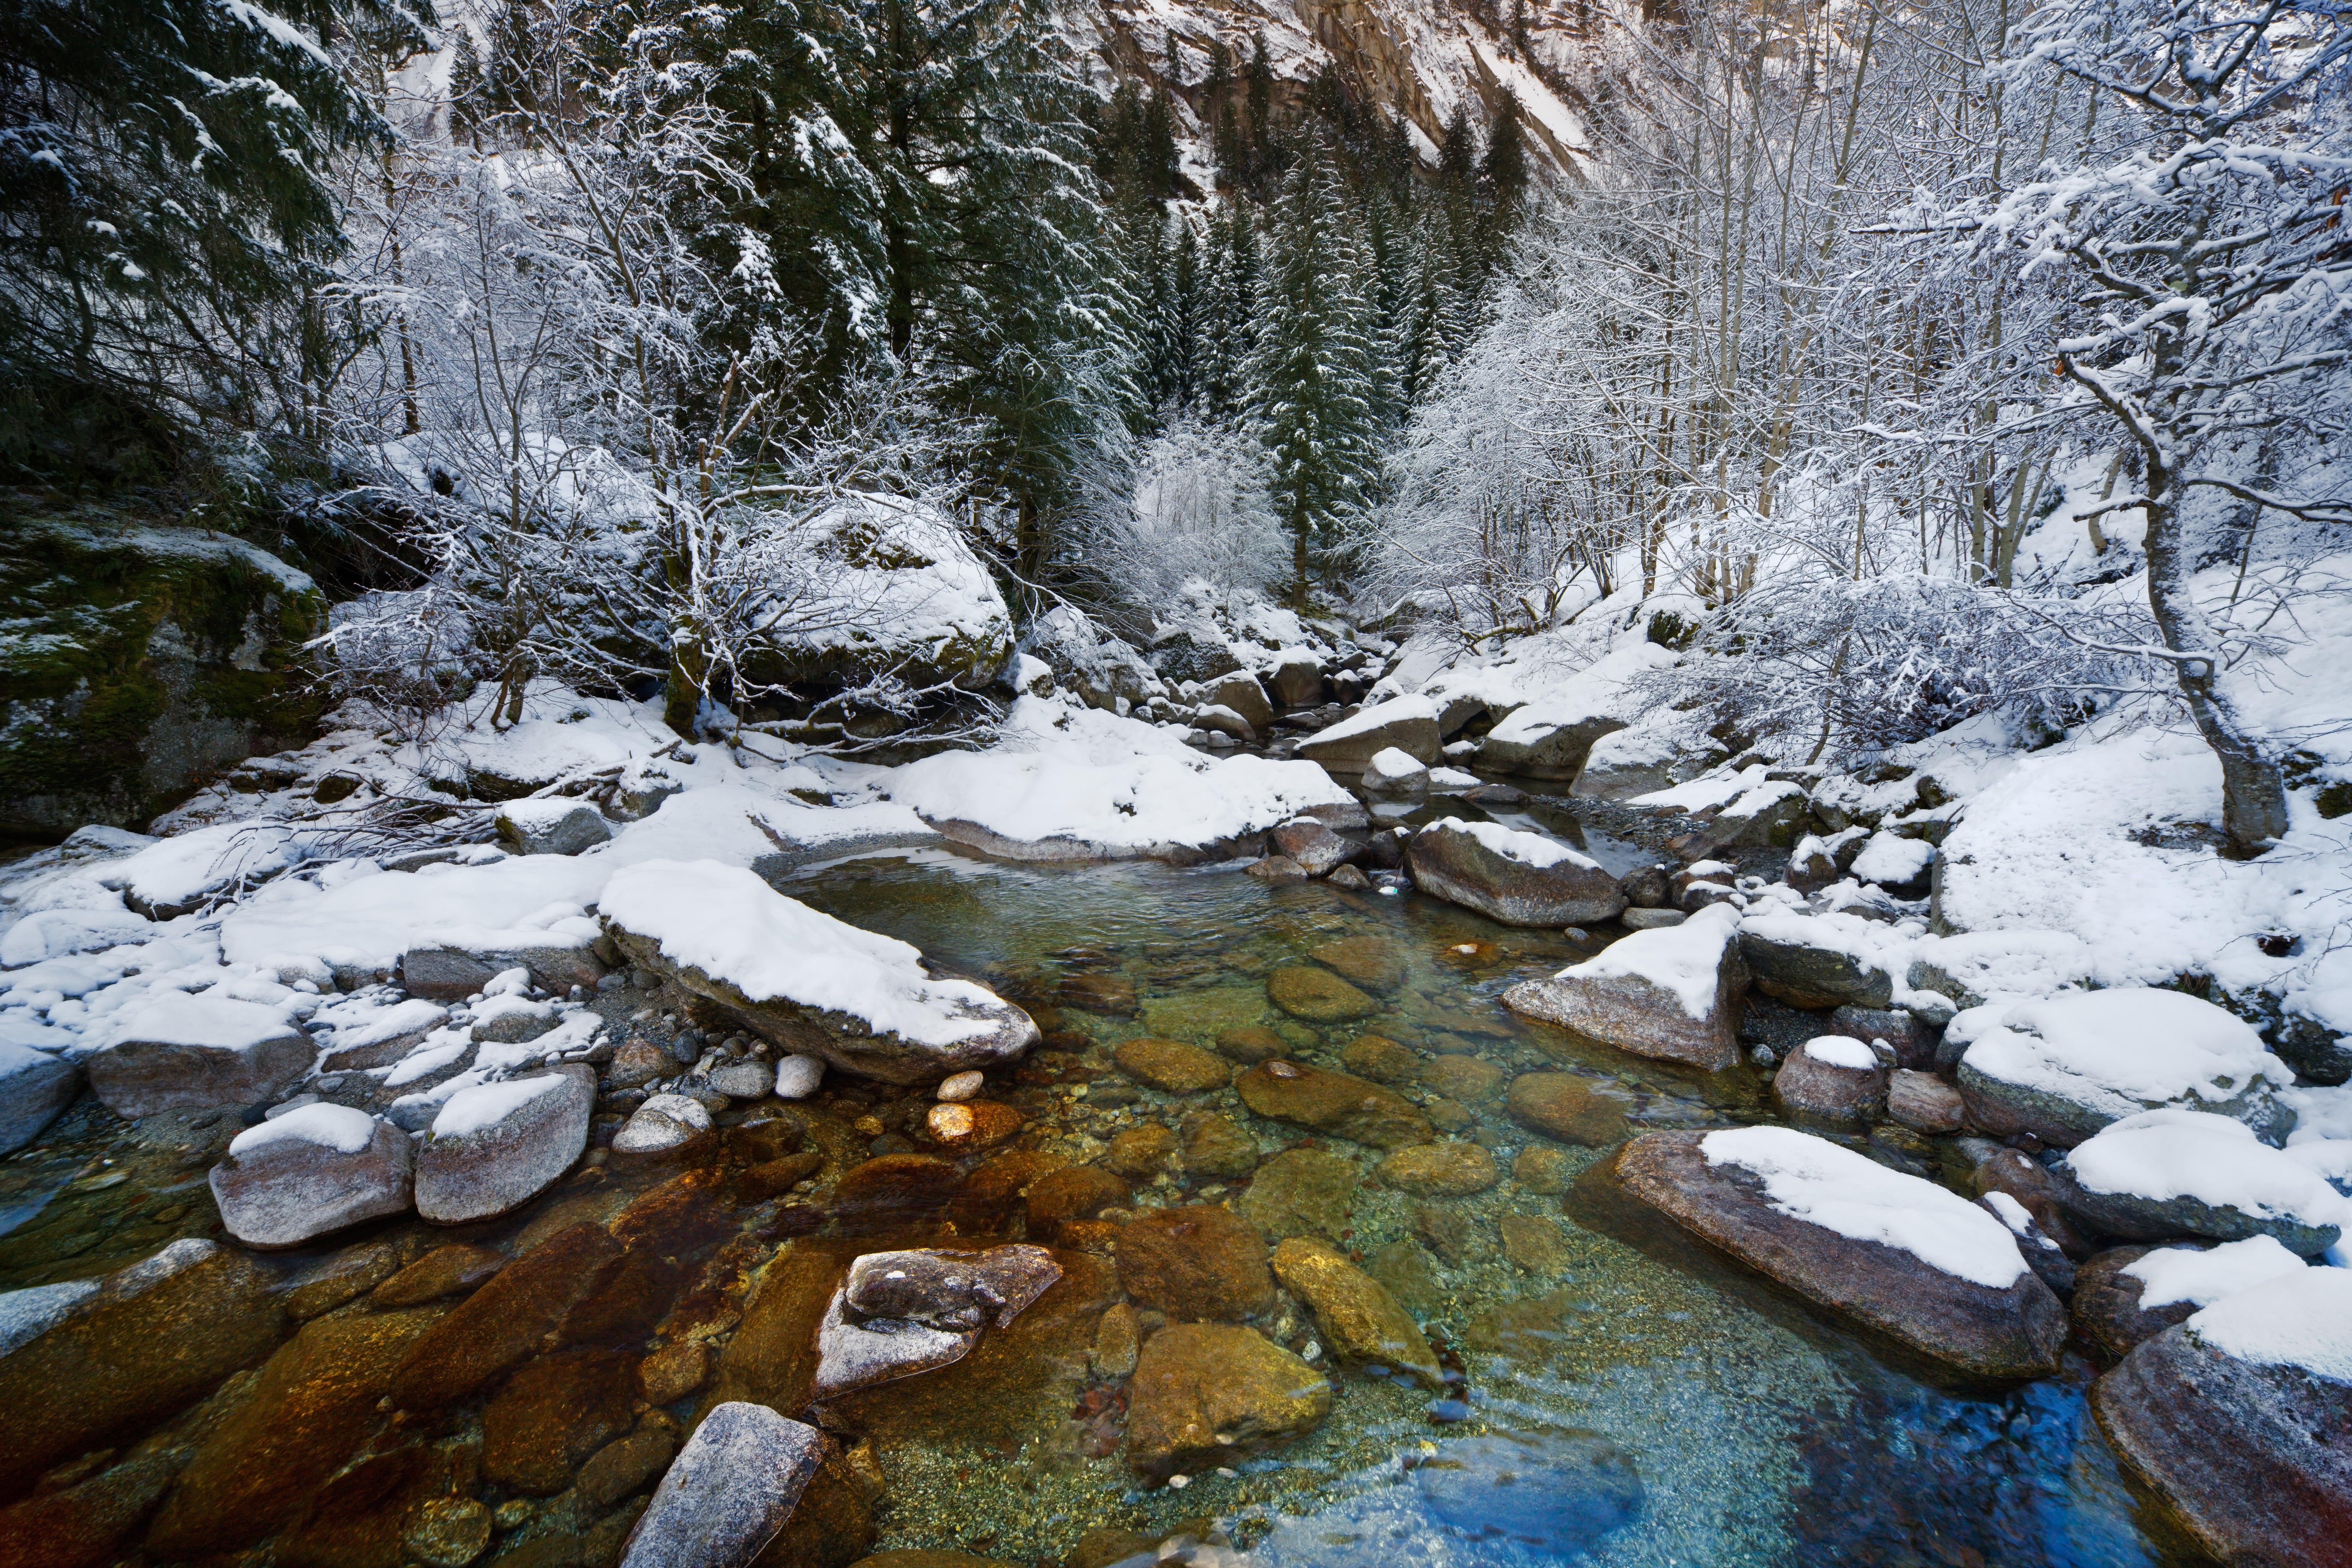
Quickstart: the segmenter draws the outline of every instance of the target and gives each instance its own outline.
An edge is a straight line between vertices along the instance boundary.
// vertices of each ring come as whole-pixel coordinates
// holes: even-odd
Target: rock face
[[[1442,1370],[1424,1336],[1411,1317],[1384,1287],[1351,1265],[1334,1247],[1318,1240],[1297,1237],[1283,1240],[1273,1251],[1273,1268],[1284,1286],[1309,1306],[1325,1343],[1346,1362],[1380,1363],[1410,1372],[1432,1388],[1442,1386]]]
[[[2313,1256],[2336,1244],[2352,1220],[2352,1204],[2306,1165],[2261,1142],[2242,1121],[2210,1113],[2162,1109],[2122,1119],[2074,1148],[2063,1168],[2069,1181],[2058,1188],[2059,1202],[2075,1217],[2110,1235],[2136,1240],[2193,1235],[2228,1242],[2270,1235],[2298,1256]]]
[[[1737,1133],[1667,1132],[1646,1134],[1629,1142],[1612,1162],[1611,1172],[1627,1194],[1817,1304],[1875,1330],[1948,1366],[1974,1376],[2004,1379],[2048,1376],[2056,1370],[2067,1327],[2064,1308],[2026,1266],[2012,1239],[1993,1217],[1938,1186],[1885,1168],[1819,1139],[1784,1129],[1750,1127]],[[1781,1210],[1790,1194],[1769,1191],[1770,1179],[1741,1161],[1813,1167],[1828,1179],[1794,1189],[1816,1196],[1831,1187],[1873,1215],[1883,1215],[1909,1247],[1853,1237]],[[1925,1247],[1949,1266],[1970,1269],[1971,1279],[1924,1258],[1910,1246]]]
[[[626,1542],[622,1568],[745,1568],[780,1531],[832,1447],[818,1429],[792,1421],[761,1405],[732,1401],[715,1405],[678,1454]]]
[[[1406,867],[1419,889],[1474,910],[1503,923],[1520,926],[1566,926],[1612,919],[1626,906],[1616,879],[1591,858],[1555,840],[1488,823],[1472,824],[1452,816],[1429,826],[1414,836],[1406,854]]]
[[[1311,1128],[1377,1148],[1391,1149],[1432,1141],[1435,1131],[1419,1110],[1393,1091],[1352,1076],[1277,1058],[1257,1065],[1234,1081],[1244,1103],[1258,1115]]]
[[[0,1156],[9,1153],[29,1142],[73,1101],[80,1088],[80,1074],[70,1062],[10,1041],[0,1041]]]
[[[1864,1009],[1885,1009],[1892,999],[1894,977],[1885,967],[1835,946],[1824,924],[1801,916],[1772,915],[1751,918],[1743,927],[1740,938],[1741,955],[1758,989],[1796,1007],[1811,1008],[1848,1005]]]
[[[1498,1535],[1550,1556],[1578,1553],[1639,1513],[1644,1492],[1632,1458],[1615,1444],[1591,1433],[1559,1433],[1524,1436],[1489,1436],[1443,1443],[1412,1465],[1412,1480],[1425,1508],[1446,1526],[1474,1537]]]
[[[1868,1046],[1848,1037],[1832,1036],[1811,1039],[1790,1054],[1772,1080],[1774,1100],[1788,1112],[1839,1121],[1872,1121],[1885,1107],[1889,1075]]]
[[[1201,1205],[1150,1211],[1121,1229],[1117,1242],[1119,1283],[1137,1302],[1166,1311],[1171,1319],[1230,1320],[1252,1316],[1271,1307],[1274,1297],[1264,1240],[1247,1220],[1222,1207]]]
[[[2046,1143],[2070,1147],[2124,1117],[2168,1105],[2238,1119],[2273,1142],[2284,1134],[2288,1114],[2273,1092],[2292,1081],[2292,1074],[2246,1024],[2223,1009],[2182,993],[2137,987],[2067,994],[2000,1010],[1973,1009],[1954,1020],[1945,1038],[1964,1043],[1957,1077],[1972,1121],[1994,1134],[2032,1133]]]
[[[1513,1011],[1565,1026],[1633,1053],[1717,1071],[1738,1060],[1739,1009],[1748,979],[1737,937],[1738,912],[1718,904],[1672,928],[1635,932],[1592,959],[1544,980],[1524,982],[1506,991],[1504,1001]]]
[[[1332,1390],[1321,1373],[1245,1326],[1183,1322],[1164,1328],[1144,1343],[1129,1391],[1127,1458],[1131,1468],[1152,1481],[1231,1461],[1317,1428],[1330,1412]]]
[[[460,1224],[504,1213],[529,1200],[562,1175],[583,1152],[595,1094],[594,1072],[583,1064],[566,1064],[538,1076],[461,1090],[442,1108],[415,1163],[415,1194],[419,1215],[436,1224]]]
[[[112,1047],[89,1058],[86,1069],[93,1090],[110,1110],[130,1119],[163,1111],[247,1104],[278,1098],[310,1068],[317,1050],[309,1036],[286,1021],[277,1008],[206,994],[192,996],[174,993],[142,1008],[119,1026]]]
[[[1435,763],[1443,752],[1437,710],[1428,700],[1418,697],[1402,697],[1362,709],[1356,716],[1328,727],[1299,743],[1297,755],[1318,763],[1335,773],[1361,773],[1375,754],[1394,747],[1425,764]]]
[[[842,923],[775,892],[750,871],[712,862],[655,861],[616,873],[603,896],[601,913],[607,931],[631,960],[719,1006],[786,1052],[813,1055],[847,1071],[899,1084],[927,1083],[1021,1057],[1040,1037],[1029,1016],[972,982],[931,975],[912,946]]]
[[[2226,1299],[2146,1342],[2093,1385],[2089,1403],[2102,1430],[2126,1467],[2162,1496],[2173,1513],[2212,1559],[2228,1563],[2343,1568],[2352,1564],[2352,1447],[2341,1436],[2352,1425],[2352,1276],[2334,1268],[2311,1268]],[[2301,1345],[2286,1347],[2262,1331],[2264,1317],[2302,1322]]]
[[[231,1142],[226,1159],[213,1168],[209,1181],[226,1226],[241,1243],[264,1249],[291,1247],[359,1222],[406,1211],[412,1199],[414,1155],[410,1137],[395,1126],[355,1110],[322,1102],[306,1106],[247,1130]]]

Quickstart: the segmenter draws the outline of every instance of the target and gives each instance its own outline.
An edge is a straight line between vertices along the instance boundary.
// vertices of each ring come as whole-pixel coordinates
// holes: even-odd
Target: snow
[[[1601,869],[1599,863],[1567,844],[1541,835],[1516,830],[1494,822],[1471,823],[1451,816],[1429,826],[1434,829],[1449,829],[1468,835],[1492,854],[1540,870],[1563,864],[1583,869]]]
[[[784,647],[896,653],[885,664],[896,664],[907,649],[920,647],[936,658],[958,644],[972,647],[1001,646],[1009,652],[1012,632],[1011,615],[993,580],[949,517],[921,503],[877,492],[855,494],[817,515],[806,527],[814,552],[824,561],[821,575],[795,593],[782,617],[790,632],[774,639]],[[992,666],[978,672],[992,677]]]
[[[2305,1268],[2223,1298],[2190,1317],[2184,1326],[2189,1334],[2209,1346],[2241,1360],[2263,1365],[2294,1367],[2332,1382],[2352,1384],[2352,1270],[2325,1267]]]
[[[483,866],[430,865],[412,873],[379,872],[327,890],[299,879],[282,879],[248,899],[221,922],[221,948],[227,960],[274,968],[302,960],[367,969],[390,969],[410,947],[434,942],[482,951],[588,944],[596,933],[593,922],[580,918],[613,868],[606,857],[516,857]]]
[[[292,1026],[283,1008],[207,994],[193,995],[178,992],[159,993],[107,1031],[106,1045],[132,1040],[186,1047],[242,1050],[289,1033]]]
[[[1940,1271],[1993,1289],[2006,1289],[2029,1271],[2012,1235],[1999,1220],[1980,1207],[1932,1183],[1894,1171],[1825,1140],[1782,1127],[1759,1126],[1707,1133],[1699,1145],[1709,1165],[1733,1164],[1759,1175],[1775,1210],[1852,1239],[1881,1243],[1907,1252]]]
[[[1739,916],[1727,903],[1706,907],[1678,925],[1637,931],[1610,945],[1592,959],[1559,972],[1559,980],[1635,977],[1675,995],[1686,1016],[1703,1020],[1713,1012],[1717,1000],[1718,970],[1726,942],[1735,940]]]
[[[302,1106],[241,1131],[231,1142],[227,1152],[232,1157],[246,1155],[278,1143],[299,1142],[352,1155],[366,1150],[375,1134],[376,1119],[363,1111],[322,1101]]]
[[[1629,642],[1601,656],[1589,667],[1510,713],[1490,731],[1488,742],[1518,742],[1537,741],[1560,728],[1597,719],[1630,720],[1639,709],[1637,701],[1626,689],[1629,682],[1642,673],[1675,663],[1677,655],[1646,640]]]
[[[2158,1247],[2119,1271],[2143,1282],[2138,1302],[2143,1310],[2186,1301],[2203,1308],[2239,1291],[2281,1277],[2302,1272],[2308,1265],[2273,1237],[2265,1235],[2208,1248]]]
[[[1822,1036],[1806,1041],[1800,1048],[1804,1055],[1828,1065],[1843,1068],[1864,1070],[1873,1069],[1879,1065],[1877,1056],[1866,1043],[1850,1037],[1839,1036]]]
[[[274,825],[223,824],[163,839],[111,868],[105,879],[131,897],[155,906],[183,905],[223,889],[241,879],[250,883],[273,876],[303,859],[304,851],[292,832]]]
[[[1003,1003],[970,981],[932,979],[922,970],[919,951],[907,943],[847,925],[777,892],[748,871],[710,861],[651,863],[627,868],[614,877],[604,894],[603,913],[615,926],[658,943],[664,958],[722,980],[755,1002],[779,1000],[856,1016],[877,1033],[892,1033],[919,1044],[944,1047],[998,1028]]]
[[[491,1127],[544,1097],[563,1089],[570,1080],[559,1073],[471,1086],[451,1095],[432,1123],[431,1131],[436,1138],[466,1136]]]
[[[1901,884],[1913,882],[1925,874],[1935,858],[1935,848],[1923,840],[1907,838],[1882,831],[1871,837],[1851,867],[1853,875],[1864,880],[1880,883]]]
[[[1439,717],[1439,710],[1432,701],[1423,696],[1399,696],[1381,702],[1362,707],[1358,713],[1318,731],[1314,737],[1317,742],[1342,741],[1377,732],[1396,721],[1422,718],[1435,721]]]
[[[2282,1218],[2314,1226],[2335,1226],[2352,1232],[2352,1203],[2300,1162],[2261,1142],[2243,1122],[2212,1113],[2168,1108],[2143,1111],[2116,1121],[2072,1150],[2066,1165],[2084,1190],[2103,1194],[2128,1194],[2158,1200],[2188,1197],[2215,1207],[2232,1207],[2256,1219]]]
[[[1915,947],[1915,959],[1936,965],[1970,993],[1989,1003],[2041,998],[2081,985],[2092,973],[2093,962],[2089,946],[2070,931],[2009,928],[1922,939]]]
[[[1429,786],[1434,791],[1460,791],[1477,787],[1484,782],[1476,775],[1463,770],[1444,767],[1435,767],[1427,770]]]
[[[2263,1081],[2274,1086],[2291,1082],[2292,1075],[2247,1024],[2222,1009],[2183,993],[2145,987],[2070,994],[2010,1007],[1990,1029],[1970,1017],[1965,1059],[1972,1068],[1994,1079],[2055,1095],[2108,1115],[2123,1117],[2168,1102],[2233,1100]]]
[[[473,1047],[468,1032],[439,1030],[431,1035],[389,1069],[382,1081],[386,1088],[398,1088],[430,1075],[462,1059]]]
[[[1633,797],[1631,805],[1667,807],[1690,812],[1727,806],[1750,792],[1767,786],[1767,765],[1759,763],[1738,771],[1716,770],[1684,784]]]
[[[1416,777],[1427,778],[1430,770],[1411,754],[1397,747],[1388,747],[1375,753],[1367,763],[1364,778],[1368,785],[1392,784]]]
[[[448,1009],[436,1003],[420,998],[411,998],[357,1016],[365,1020],[337,1026],[332,1040],[337,1048],[369,1047],[419,1031],[428,1031],[439,1026],[448,1016]]]

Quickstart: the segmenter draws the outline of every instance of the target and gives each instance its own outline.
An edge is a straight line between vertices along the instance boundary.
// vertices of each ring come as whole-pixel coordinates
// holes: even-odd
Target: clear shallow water
[[[1192,1560],[1288,1568],[1597,1563],[2141,1564],[2166,1561],[2136,1527],[2135,1504],[2084,1415],[2085,1365],[2048,1384],[1990,1394],[1937,1387],[1695,1246],[1610,1228],[1562,1196],[1503,1184],[1467,1199],[1413,1199],[1369,1180],[1378,1152],[1320,1139],[1362,1173],[1339,1242],[1399,1292],[1465,1374],[1464,1419],[1433,1422],[1430,1393],[1362,1369],[1333,1372],[1334,1411],[1311,1436],[1182,1489],[1141,1489],[1118,1452],[1117,1384],[1088,1370],[1092,1315],[1044,1303],[961,1363],[839,1403],[844,1440],[857,1447],[865,1501],[813,1491],[804,1515],[864,1520],[767,1562],[845,1563],[864,1550],[947,1548],[1015,1562],[1061,1563],[1092,1531],[1205,1539]],[[1516,1021],[1495,1000],[1504,986],[1595,951],[1601,935],[1509,930],[1431,900],[1260,883],[1232,868],[1013,867],[933,849],[878,852],[800,868],[783,889],[843,919],[900,937],[1032,1006],[1049,1031],[1045,1048],[989,1089],[1027,1118],[1013,1147],[1092,1160],[1117,1133],[1214,1108],[1244,1121],[1265,1152],[1306,1141],[1301,1129],[1252,1118],[1232,1092],[1177,1097],[1130,1085],[1108,1065],[1111,1047],[1139,1034],[1207,1042],[1235,1027],[1272,1027],[1292,1057],[1334,1068],[1359,1037],[1375,1033],[1423,1056],[1476,1056],[1507,1076],[1538,1068],[1584,1074],[1627,1129],[1723,1124],[1764,1115],[1759,1084],[1744,1070],[1696,1076]],[[524,1370],[701,1339],[713,1351],[711,1376],[666,1408],[681,1424],[709,1399],[758,1392],[795,1331],[776,1337],[774,1304],[802,1278],[829,1294],[824,1259],[939,1238],[930,1222],[839,1237],[823,1188],[666,1221],[679,1171],[614,1161],[579,1172],[515,1215],[453,1233],[403,1219],[257,1260],[296,1346],[324,1324],[379,1311],[365,1293],[390,1267],[456,1240],[520,1259],[577,1223],[674,1226],[646,1239],[665,1268],[621,1283],[597,1330],[574,1330]],[[181,1237],[220,1235],[203,1173],[241,1122],[234,1110],[121,1123],[86,1102],[0,1175],[0,1289],[100,1276]],[[609,1499],[581,1470],[604,1433],[527,1485],[516,1480],[514,1395],[496,1379],[428,1424],[360,1407],[331,1441],[364,1465],[429,1446],[490,1456],[466,1493],[499,1521],[477,1562],[604,1562],[652,1482]],[[1560,1523],[1597,1506],[1584,1481],[1558,1486],[1532,1470],[1497,1509],[1449,1508],[1430,1482],[1466,1455],[1490,1465],[1505,1439],[1617,1446],[1639,1474],[1639,1504],[1617,1527],[1589,1540]],[[1364,939],[1398,971],[1372,1017],[1318,1027],[1270,1005],[1265,976],[1344,938]],[[835,1079],[814,1105],[806,1137],[836,1167],[909,1142],[923,1097]],[[344,1492],[317,1483],[236,1528],[222,1562],[375,1561],[320,1531]],[[45,1482],[45,1499],[111,1484],[153,1448],[257,1397],[243,1373],[149,1437],[123,1429]],[[1486,1144],[1506,1170],[1531,1138],[1503,1116],[1497,1100],[1424,1107],[1447,1130]],[[1142,1183],[1138,1205],[1237,1200],[1246,1184],[1166,1175]],[[738,1128],[715,1158],[730,1173],[772,1152]],[[1587,835],[1590,852],[1637,864],[1638,848]],[[635,992],[610,1011],[625,1034],[650,998]],[[1313,1337],[1297,1320],[1259,1325],[1294,1347]],[[1558,1145],[1570,1174],[1607,1152]],[[1536,801],[1526,815],[1559,832],[1559,811]]]

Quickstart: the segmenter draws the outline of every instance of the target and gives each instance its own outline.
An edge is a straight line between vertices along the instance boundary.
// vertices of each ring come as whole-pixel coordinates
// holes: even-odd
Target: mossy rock
[[[310,578],[266,552],[224,533],[157,525],[110,508],[31,505],[22,494],[0,498],[0,834],[50,838],[89,823],[141,826],[220,771],[254,754],[307,742],[321,705],[300,665],[302,645],[324,628],[326,602]]]

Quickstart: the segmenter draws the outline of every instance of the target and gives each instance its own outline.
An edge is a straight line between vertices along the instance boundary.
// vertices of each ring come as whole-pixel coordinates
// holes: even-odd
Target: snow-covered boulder
[[[848,1071],[900,1084],[931,1083],[960,1071],[1016,1058],[1039,1039],[1037,1027],[1026,1014],[967,979],[934,978],[913,946],[836,921],[776,892],[750,871],[712,861],[656,861],[625,868],[610,880],[600,905],[606,930],[632,960],[720,1006],[784,1051],[814,1055]]]
[[[410,1136],[390,1123],[354,1109],[319,1101],[271,1118],[238,1134],[208,1178],[226,1230],[247,1246],[266,1249],[290,1247],[354,1224],[406,1211],[412,1200],[414,1150]]]
[[[72,1103],[80,1087],[80,1072],[72,1063],[59,1057],[9,1040],[0,1040],[0,1154],[9,1153],[29,1142]]]
[[[1789,1055],[1773,1079],[1774,1100],[1788,1112],[1842,1121],[1869,1121],[1885,1107],[1889,1073],[1868,1045],[1846,1037],[1832,1035],[1808,1040]]]
[[[566,1064],[530,1077],[477,1085],[452,1094],[436,1116],[416,1163],[415,1187],[417,1210],[425,1220],[440,1224],[461,1224],[506,1213],[529,1200],[562,1176],[583,1152],[595,1094],[595,1073],[584,1065]]]
[[[1832,1142],[1787,1128],[1762,1126],[1727,1131],[1649,1133],[1633,1140],[1615,1156],[1610,1170],[1625,1193],[1819,1305],[1969,1375],[2024,1380],[2055,1373],[2068,1328],[2065,1310],[2028,1266],[2009,1229],[1987,1211],[1939,1185],[1885,1167]]]
[[[2213,1302],[2275,1278],[2300,1273],[2308,1266],[2273,1237],[2261,1236],[2215,1246],[2126,1247],[2108,1249],[2089,1259],[2078,1271],[2070,1310],[2077,1333],[2116,1358]]]
[[[1740,934],[1742,956],[1759,990],[1800,1008],[1827,1008],[1844,1005],[1864,1009],[1885,1009],[1893,998],[1896,980],[1879,952],[1886,928],[1852,917],[1817,917],[1775,911],[1748,916],[1743,922]]]
[[[1516,709],[1489,732],[1480,748],[1479,762],[1486,768],[1540,779],[1576,780],[1584,768],[1595,743],[1604,736],[1624,729],[1650,704],[1627,689],[1629,682],[1644,671],[1675,662],[1673,652],[1645,641],[1613,650],[1557,688]]]
[[[509,801],[494,816],[494,827],[501,838],[519,855],[575,855],[611,839],[611,827],[593,804],[560,796]]]
[[[2201,1111],[2164,1108],[2123,1118],[2073,1148],[2064,1164],[2072,1186],[2060,1188],[2061,1204],[2095,1229],[2134,1240],[2195,1235],[2222,1241],[2270,1235],[2298,1255],[2312,1256],[2334,1245],[2352,1224],[2352,1199],[2346,1198],[2305,1163],[2262,1142],[2242,1121]]]
[[[1856,879],[1889,888],[1908,898],[1925,895],[1937,851],[1925,841],[1880,831],[1867,839],[1849,868]]]
[[[1441,755],[1442,746],[1436,709],[1425,698],[1401,697],[1361,709],[1357,714],[1323,730],[1298,743],[1297,755],[1339,772],[1360,773],[1376,753],[1392,748],[1401,750],[1424,764],[1435,763]]]
[[[2142,1344],[2092,1387],[2090,1407],[2118,1458],[2167,1500],[2172,1513],[2213,1561],[2339,1566],[2352,1561],[2344,1521],[2352,1515],[2352,1447],[2340,1436],[2352,1428],[2352,1269],[2308,1268],[2229,1295]]]
[[[88,1058],[86,1068],[91,1087],[108,1109],[128,1119],[165,1111],[253,1103],[276,1099],[310,1069],[317,1053],[311,1038],[278,1006],[233,999],[210,992],[195,995],[169,992],[157,994],[111,1030],[110,1046]]]
[[[1503,923],[1518,926],[1566,926],[1611,920],[1626,906],[1616,879],[1592,859],[1559,840],[1492,824],[1448,817],[1421,829],[1407,847],[1406,863],[1416,887],[1425,893],[1470,908]]]
[[[272,879],[305,858],[305,847],[291,831],[273,824],[230,824],[202,827],[163,839],[100,874],[105,881],[120,889],[125,904],[152,920],[164,921],[209,908],[237,892]]]
[[[1263,731],[1270,728],[1275,717],[1275,708],[1255,677],[1246,671],[1236,671],[1208,684],[1200,700],[1203,707],[1214,706],[1225,708],[1237,715],[1255,731]]]
[[[1908,965],[1907,983],[1913,990],[1939,993],[1963,1011],[1994,1003],[2037,999],[2083,985],[2092,974],[2092,954],[2082,940],[2070,932],[2038,929],[1999,929],[1921,939]]]
[[[1106,633],[1079,610],[1060,605],[1035,618],[1020,644],[1024,652],[1045,661],[1070,691],[1091,708],[1117,711],[1166,689],[1159,675],[1131,647]]]
[[[399,1061],[448,1019],[449,1009],[425,998],[410,998],[386,1005],[365,1005],[355,1001],[322,1008],[314,1021],[323,1020],[334,1026],[318,1061],[320,1073],[392,1066]]]
[[[1402,750],[1392,747],[1375,753],[1366,764],[1360,781],[1366,793],[1389,798],[1415,799],[1426,797],[1431,788],[1432,770]]]
[[[1545,979],[1520,983],[1505,993],[1504,1001],[1514,1012],[1559,1025],[1635,1054],[1686,1063],[1712,1072],[1736,1062],[1740,1003],[1748,983],[1737,940],[1738,912],[1728,905],[1717,905],[1668,928],[1637,931],[1589,960]]]
[[[667,1153],[688,1145],[711,1131],[713,1121],[708,1109],[698,1100],[681,1094],[667,1093],[652,1095],[636,1109],[614,1138],[612,1146],[615,1154],[646,1155]]]
[[[1686,783],[1730,758],[1727,750],[1703,731],[1685,732],[1689,726],[1646,718],[1626,728],[1601,734],[1592,743],[1570,789],[1571,795],[1601,800],[1625,800]],[[1481,749],[1481,761],[1499,766]],[[1668,713],[1663,717],[1682,721],[1686,716]]]
[[[1957,1078],[1975,1124],[1998,1135],[2029,1131],[2049,1144],[2071,1146],[2122,1118],[2158,1107],[2179,1106],[2237,1118],[2268,1139],[2284,1139],[2293,1114],[2275,1097],[2293,1077],[2249,1026],[2223,1009],[2182,992],[2129,987],[2071,993],[2001,1008],[1971,1009],[1952,1020],[1945,1039],[1962,1045]]]
[[[1243,743],[1254,742],[1257,737],[1257,731],[1242,712],[1231,707],[1216,703],[1204,703],[1194,710],[1191,721],[1193,727],[1207,733],[1223,736]]]
[[[749,1402],[726,1402],[714,1405],[677,1456],[623,1547],[620,1568],[746,1568],[780,1531],[835,1447],[822,1431]]]

